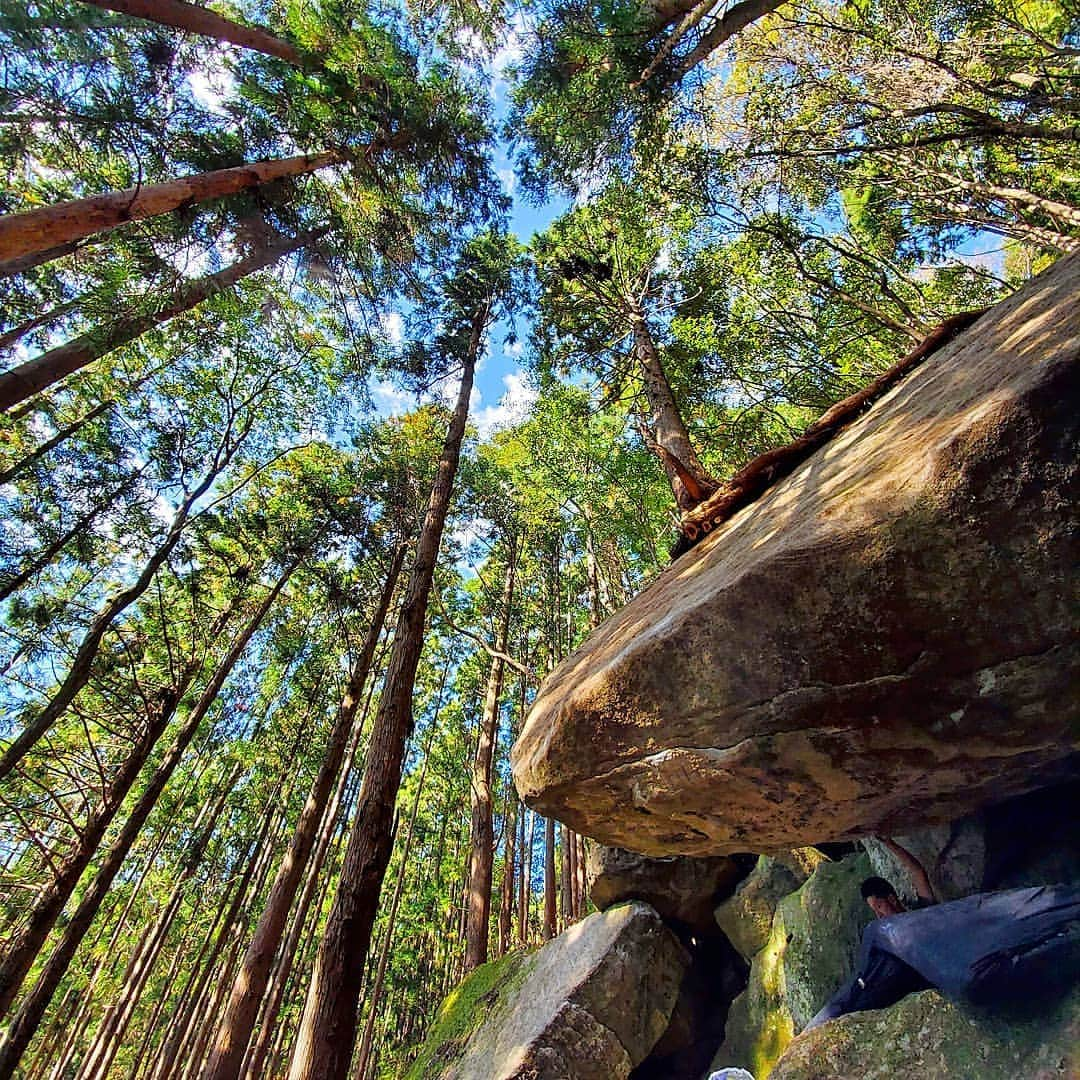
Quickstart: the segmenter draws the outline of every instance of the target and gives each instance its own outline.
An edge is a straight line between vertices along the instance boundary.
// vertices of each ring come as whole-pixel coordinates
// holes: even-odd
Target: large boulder
[[[699,858],[680,857],[650,858],[622,849],[593,844],[589,849],[586,866],[589,897],[598,909],[605,910],[615,904],[632,899],[644,901],[654,908],[666,921],[679,923],[692,930],[714,931],[713,910],[721,896],[729,893],[744,871],[737,861],[727,856]]]
[[[932,990],[910,996],[888,1009],[849,1015],[819,1027],[794,1040],[770,1074],[758,1074],[758,1080],[890,1080],[902,1077],[923,1077],[947,1080],[1060,1080],[1080,1076],[1080,989],[1066,999],[1029,1010],[1025,1017],[978,1012],[952,1004]]]
[[[514,781],[529,805],[604,843],[655,855],[760,852],[881,832],[892,835],[955,818],[983,804],[1080,774],[1080,647],[1077,640],[1078,376],[1080,349],[1080,256],[1060,261],[931,357],[856,422],[660,575],[652,585],[604,624],[545,680],[513,752]]]
[[[837,862],[823,862],[803,886],[778,902],[766,944],[753,956],[747,989],[733,1001],[728,1014],[724,1038],[712,1067],[740,1066],[763,1078],[797,1032],[803,1028],[854,971],[863,929],[872,916],[858,888],[871,869],[867,856],[858,854]]]
[[[409,1075],[407,1080],[624,1080],[647,1056],[667,1027],[688,962],[686,951],[649,906],[633,902],[587,917],[529,956],[500,971],[494,964],[478,969],[445,1001]]]

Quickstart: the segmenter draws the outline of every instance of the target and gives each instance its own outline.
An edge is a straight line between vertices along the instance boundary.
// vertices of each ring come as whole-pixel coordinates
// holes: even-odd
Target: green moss
[[[497,1003],[506,1000],[521,983],[528,968],[529,953],[515,952],[481,966],[467,976],[443,1001],[413,1063],[405,1074],[404,1080],[434,1080],[450,1062],[459,1057],[468,1039],[484,1020],[488,1019]]]

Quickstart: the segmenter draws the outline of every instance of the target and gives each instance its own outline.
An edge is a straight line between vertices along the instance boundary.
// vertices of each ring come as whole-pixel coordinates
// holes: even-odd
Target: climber
[[[894,887],[885,879],[877,876],[867,878],[862,882],[861,893],[877,919],[884,918],[910,910],[919,910],[937,903],[937,899],[925,869],[916,857],[892,839],[884,836],[874,837],[889,850],[909,873],[917,895],[916,901],[909,907],[900,900]]]

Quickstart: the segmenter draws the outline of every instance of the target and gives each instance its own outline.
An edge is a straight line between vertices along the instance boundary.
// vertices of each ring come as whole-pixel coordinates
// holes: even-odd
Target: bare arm
[[[936,903],[937,899],[925,869],[919,860],[902,846],[889,837],[877,836],[876,838],[893,854],[908,872],[911,877],[917,893],[920,898],[931,903]]]

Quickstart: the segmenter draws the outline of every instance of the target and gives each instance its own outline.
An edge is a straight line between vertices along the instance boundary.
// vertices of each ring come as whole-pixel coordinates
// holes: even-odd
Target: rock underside
[[[1080,350],[1080,257],[1057,263],[931,358],[852,426],[661,575],[647,590],[604,624],[545,681],[513,753],[515,782],[528,803],[587,836],[650,855],[756,853],[949,821],[980,805],[1080,774],[1080,653],[1076,636],[1077,375]]]
[[[649,903],[667,922],[674,922],[699,931],[715,930],[713,912],[717,902],[733,888],[744,872],[739,863],[730,857],[699,858],[675,857],[660,859],[646,857],[622,849],[593,844],[589,848],[586,864],[586,876],[589,898],[598,909],[603,910],[625,900],[636,899]]]

